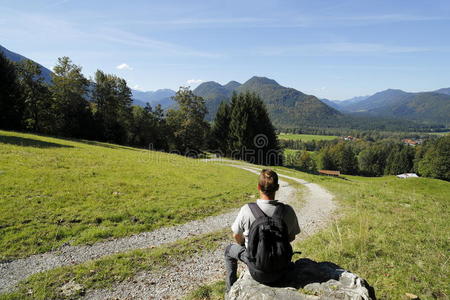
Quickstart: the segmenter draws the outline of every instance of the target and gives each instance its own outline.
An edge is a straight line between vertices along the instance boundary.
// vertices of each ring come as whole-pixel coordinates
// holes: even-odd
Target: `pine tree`
[[[250,162],[267,165],[282,165],[282,157],[275,130],[268,115],[267,111],[263,102],[255,93],[247,93],[241,94],[233,94],[231,101],[231,115],[229,136],[230,154],[233,158],[242,159]]]
[[[18,80],[15,65],[0,52],[0,128],[5,129],[12,129],[17,130],[22,128],[22,124],[24,111],[24,101]]]
[[[218,110],[215,117],[213,125],[211,129],[211,140],[210,144],[211,150],[215,150],[222,156],[226,156],[229,152],[229,144],[228,146],[229,138],[229,129],[231,117],[230,113],[231,111],[230,107],[227,103],[223,101],[219,106]]]

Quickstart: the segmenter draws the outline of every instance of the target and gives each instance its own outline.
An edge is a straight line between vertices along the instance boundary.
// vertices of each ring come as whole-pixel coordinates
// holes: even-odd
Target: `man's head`
[[[274,199],[275,193],[279,188],[278,180],[278,176],[277,173],[270,169],[263,169],[260,174],[259,179],[258,185],[258,189],[262,194],[266,196],[270,199]]]

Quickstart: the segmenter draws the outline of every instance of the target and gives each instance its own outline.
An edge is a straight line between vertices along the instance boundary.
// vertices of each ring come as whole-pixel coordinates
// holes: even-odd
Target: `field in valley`
[[[316,140],[314,141],[325,140],[331,140],[339,138],[338,136],[324,135],[319,135],[299,134],[292,134],[282,133],[277,136],[281,140],[300,140],[304,142],[311,141]]]

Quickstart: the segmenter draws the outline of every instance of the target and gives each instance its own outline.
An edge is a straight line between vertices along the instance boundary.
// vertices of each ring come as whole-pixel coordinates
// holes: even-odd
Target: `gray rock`
[[[350,300],[369,300],[376,299],[374,290],[365,280],[354,274],[341,268],[335,264],[328,262],[322,262],[318,263],[309,259],[304,258],[298,260],[293,264],[293,268],[277,284],[270,286],[264,285],[254,281],[248,271],[243,272],[240,277],[232,287],[226,298],[229,300],[256,300],[263,299],[268,300],[272,299],[295,300],[341,299]]]
[[[60,288],[60,292],[63,296],[68,297],[70,297],[76,295],[84,295],[85,291],[85,289],[82,285],[72,281],[71,281],[67,283]]]

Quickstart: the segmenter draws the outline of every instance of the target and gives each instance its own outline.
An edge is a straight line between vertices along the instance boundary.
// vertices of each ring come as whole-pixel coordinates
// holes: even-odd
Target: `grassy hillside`
[[[0,261],[48,251],[56,248],[67,242],[71,244],[85,244],[113,237],[125,236],[140,232],[153,230],[159,227],[182,223],[209,215],[218,214],[248,201],[250,196],[255,190],[256,179],[252,174],[236,169],[168,154],[108,144],[85,141],[74,141],[12,132],[0,131]]]
[[[450,193],[450,183],[439,180],[422,178],[414,179],[399,179],[395,177],[370,178],[346,176],[347,180],[301,174],[307,179],[320,184],[332,191],[341,205],[342,218],[327,229],[296,246],[306,256],[320,261],[329,260],[366,278],[375,288],[380,299],[401,299],[407,292],[418,295],[422,299],[444,299],[445,295],[450,295],[450,270],[448,266],[449,255],[450,225],[448,221],[450,217],[448,197]]]
[[[339,219],[335,221],[325,230],[295,245],[295,249],[302,252],[302,256],[319,261],[331,261],[365,278],[375,288],[378,299],[404,299],[407,292],[417,295],[422,299],[447,299],[450,294],[449,242],[450,238],[450,213],[448,197],[450,193],[450,183],[439,180],[422,178],[412,179],[399,179],[392,176],[377,178],[372,178],[353,176],[345,176],[346,180],[303,173],[284,168],[277,168],[281,172],[317,183],[325,187],[335,195],[335,200],[340,204]],[[203,286],[189,295],[188,299],[220,299],[224,289],[224,282],[217,282],[211,285]]]

